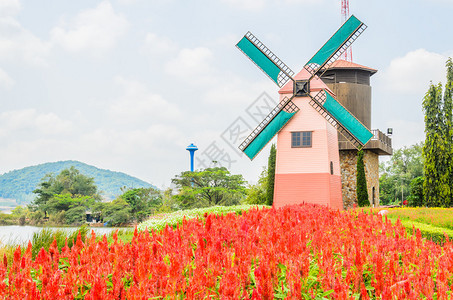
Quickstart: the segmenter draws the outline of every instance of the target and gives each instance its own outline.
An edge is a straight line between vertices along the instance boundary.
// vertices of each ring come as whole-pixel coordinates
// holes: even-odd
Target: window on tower
[[[291,132],[291,146],[292,148],[305,147],[312,147],[312,131],[301,131],[299,132]]]

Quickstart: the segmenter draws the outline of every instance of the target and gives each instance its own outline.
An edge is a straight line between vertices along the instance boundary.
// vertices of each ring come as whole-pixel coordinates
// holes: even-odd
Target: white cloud
[[[236,44],[241,38],[240,36],[241,35],[228,33],[228,34],[223,35],[218,37],[215,41],[215,43],[221,46],[226,47],[231,47],[231,46]]]
[[[148,127],[132,130],[116,130],[103,128],[99,128],[91,132],[89,132],[77,138],[78,145],[80,145],[78,151],[86,156],[101,162],[116,161],[120,160],[127,164],[140,162],[142,165],[145,160],[154,164],[166,164],[162,158],[171,156],[175,149],[184,149],[185,145],[180,142],[184,140],[184,136],[180,129],[172,125],[156,124]],[[93,149],[92,145],[96,145],[96,149]],[[154,157],[152,161],[148,159]]]
[[[9,136],[13,137],[19,133],[45,135],[43,136],[53,135],[66,134],[72,130],[73,126],[70,121],[62,119],[53,113],[39,113],[34,109],[26,109],[22,110],[8,111],[0,114],[0,136]]]
[[[307,4],[305,5],[312,4],[320,4],[326,1],[322,0],[284,0],[285,3],[292,4]]]
[[[119,4],[126,5],[131,5],[136,3],[138,1],[136,0],[117,0]]]
[[[325,1],[323,0],[283,0],[285,1],[277,0],[224,0],[222,1],[233,7],[240,10],[247,10],[254,11],[263,9],[266,5],[272,4],[281,5],[282,3],[283,2],[289,4],[312,4],[316,3],[317,4],[322,3]]]
[[[151,93],[146,87],[145,85],[139,82],[125,79],[121,77],[115,79],[116,83],[122,86],[124,90],[124,94],[120,96],[119,100],[111,106],[109,112],[118,122],[133,123],[143,121],[147,122],[159,120],[175,120],[181,116],[181,112],[177,105],[169,102],[159,95]]]
[[[107,1],[103,1],[95,8],[82,11],[67,24],[62,24],[52,29],[51,33],[52,41],[71,52],[90,51],[94,51],[94,54],[100,54],[111,48],[116,44],[118,39],[127,31],[129,24],[125,17],[120,14],[116,14],[111,4]]]
[[[433,3],[436,4],[453,4],[453,1],[451,0],[425,0],[422,2],[427,2],[433,4]]]
[[[154,33],[147,33],[145,38],[144,43],[140,50],[143,54],[148,56],[150,59],[157,60],[166,55],[170,55],[177,50],[177,46],[174,42],[167,38],[158,36]]]
[[[20,23],[11,16],[7,16],[5,17],[0,17],[0,60],[10,61],[17,58],[34,65],[47,65],[46,59],[50,49],[49,43],[42,41],[29,31],[22,27]]]
[[[414,144],[424,140],[425,138],[423,117],[420,117],[420,120],[412,121],[397,119],[390,120],[386,123],[388,128],[393,128],[392,143],[392,147],[395,149]]]
[[[447,57],[438,53],[430,52],[424,49],[419,49],[408,53],[404,57],[400,57],[392,60],[388,69],[384,71],[383,76],[386,82],[386,85],[393,91],[410,94],[424,95],[428,88],[430,80],[435,84],[439,82],[444,81],[446,72],[445,65]]]
[[[6,88],[9,88],[13,86],[15,82],[14,81],[5,71],[0,68],[0,85]]]
[[[266,0],[223,0],[223,2],[225,2],[230,5],[233,6],[238,9],[245,10],[253,10],[260,9],[264,7],[266,3]]]
[[[212,82],[212,71],[211,63],[213,59],[213,55],[210,49],[203,47],[199,47],[191,49],[185,48],[179,51],[178,55],[172,60],[167,63],[164,70],[169,74],[193,83],[198,83],[203,84]]]
[[[15,15],[20,11],[21,7],[19,0],[0,0],[0,16],[6,16]]]
[[[179,161],[187,156],[185,148],[187,141],[185,136],[177,126],[160,124],[156,124],[150,126],[141,128],[134,130],[116,130],[104,128],[100,128],[76,138],[76,142],[78,146],[77,151],[73,149],[68,149],[67,153],[72,157],[85,162],[94,164],[104,168],[120,170],[129,174],[158,185],[165,182],[179,171],[177,166],[181,165]]]
[[[146,128],[142,128],[135,130],[117,130],[101,128],[81,136],[82,144],[89,145],[96,144],[98,148],[109,150],[110,149],[119,154],[131,154],[138,149],[141,151],[148,149],[160,149],[162,145],[176,142],[183,136],[179,129],[171,125],[155,124]],[[132,148],[131,145],[135,145]]]
[[[204,98],[205,102],[217,105],[223,105],[229,107],[246,107],[251,104],[265,91],[278,102],[278,96],[277,92],[278,90],[274,84],[266,78],[264,80],[251,82],[239,77],[231,75],[229,76],[225,76],[226,79],[222,80],[223,84],[221,85],[214,85],[207,91]]]

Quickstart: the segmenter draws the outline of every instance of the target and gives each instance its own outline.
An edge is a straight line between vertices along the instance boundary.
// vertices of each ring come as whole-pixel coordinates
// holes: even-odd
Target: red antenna
[[[343,23],[348,19],[350,15],[349,10],[349,0],[341,0],[341,7],[342,23]],[[347,61],[351,61],[352,63],[352,46],[349,46],[347,50],[343,53],[341,58]]]

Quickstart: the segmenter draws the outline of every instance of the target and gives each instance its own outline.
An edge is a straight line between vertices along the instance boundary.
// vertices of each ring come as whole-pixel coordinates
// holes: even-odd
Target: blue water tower
[[[192,143],[185,149],[188,150],[190,153],[190,169],[192,173],[194,170],[194,152],[198,150],[198,148]]]

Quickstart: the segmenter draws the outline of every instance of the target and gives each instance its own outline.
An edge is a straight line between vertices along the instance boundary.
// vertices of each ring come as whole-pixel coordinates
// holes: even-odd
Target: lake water
[[[40,231],[44,228],[48,228],[54,230],[62,230],[70,232],[77,230],[80,227],[47,227],[25,226],[12,225],[10,226],[0,226],[0,245],[9,244],[22,244],[28,242],[32,238],[34,233]],[[132,230],[134,229],[129,227],[127,228],[103,227],[91,227],[90,230],[93,229],[97,236],[99,235],[108,234],[113,231],[117,229],[128,229]]]

